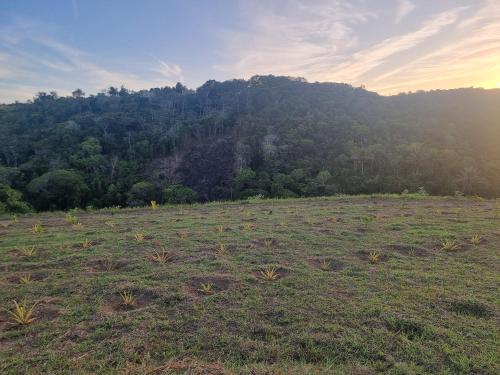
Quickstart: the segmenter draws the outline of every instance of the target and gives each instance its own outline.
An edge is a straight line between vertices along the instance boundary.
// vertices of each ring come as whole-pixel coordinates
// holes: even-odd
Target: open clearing
[[[499,374],[499,294],[500,205],[493,200],[404,196],[362,196],[287,200],[266,200],[186,206],[77,212],[74,226],[62,212],[23,216],[14,221],[7,217],[0,219],[0,373],[5,374],[321,374],[347,373],[351,374],[392,373]],[[7,310],[12,311],[14,300],[33,306],[34,321],[28,325],[15,325]],[[122,295],[132,295],[132,304],[125,305]],[[40,233],[33,232],[36,223],[41,223]],[[449,250],[442,250],[444,240],[448,240]]]

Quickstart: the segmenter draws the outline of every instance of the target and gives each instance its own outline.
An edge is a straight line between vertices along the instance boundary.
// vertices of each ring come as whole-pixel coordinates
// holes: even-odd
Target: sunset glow
[[[248,78],[257,73],[303,77],[310,81],[344,82],[386,95],[409,91],[469,87],[499,88],[500,67],[500,0],[452,0],[446,1],[424,0],[390,0],[372,1],[322,0],[228,1],[202,2],[190,0],[177,2],[151,1],[146,8],[138,1],[54,0],[48,8],[43,1],[4,2],[0,7],[0,102],[29,99],[38,91],[55,91],[66,96],[78,86],[86,92],[97,92],[110,85],[126,87],[133,90],[174,85],[179,81],[193,89],[210,79]],[[108,13],[120,22],[109,22]]]

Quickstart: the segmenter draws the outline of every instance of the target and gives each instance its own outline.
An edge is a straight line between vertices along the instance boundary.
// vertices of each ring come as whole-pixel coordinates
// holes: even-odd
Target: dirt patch
[[[37,282],[42,281],[49,277],[47,272],[38,272],[34,273],[24,272],[19,272],[14,274],[7,276],[6,280],[10,283],[16,284],[20,284],[24,283],[20,280],[24,277],[25,278],[29,278],[29,282]]]
[[[370,261],[370,255],[372,252],[373,251],[364,250],[360,250],[355,253],[356,257],[357,257],[362,260],[369,261]],[[374,251],[377,252],[379,255],[378,262],[386,262],[389,258],[390,257],[386,254],[378,251]]]
[[[223,243],[215,245],[202,247],[197,251],[204,253],[212,253],[220,255],[235,253],[237,249],[237,245],[235,244],[226,244]],[[220,245],[222,244],[223,246]]]
[[[145,293],[139,293],[132,291],[131,292],[134,298],[133,303],[129,304],[124,304],[122,296],[118,293],[110,297],[108,301],[100,307],[100,312],[106,315],[110,315],[114,313],[131,311],[142,308],[149,304],[153,300],[152,296]]]
[[[318,258],[314,259],[310,259],[309,262],[312,266],[323,271],[329,272],[327,271],[329,271],[333,272],[341,270],[345,268],[345,264],[339,261],[332,258]]]
[[[168,362],[168,364],[150,369],[146,372],[149,374],[156,375],[162,374],[169,375],[185,374],[194,375],[233,375],[233,373],[225,368],[221,363],[210,363],[197,360],[183,359],[184,360]],[[125,373],[128,375],[137,375],[142,374],[144,369],[142,367],[137,369],[137,373],[133,368],[127,368]]]
[[[108,272],[120,270],[126,267],[129,263],[129,261],[125,259],[114,259],[100,258],[102,259],[97,259],[87,263],[85,267],[87,271],[92,273],[103,272]]]
[[[275,247],[280,245],[281,244],[278,240],[271,238],[262,238],[258,239],[252,240],[250,246],[253,247]]]
[[[227,290],[231,288],[237,281],[236,279],[231,276],[225,275],[211,275],[209,276],[199,276],[191,278],[184,288],[185,291],[191,294],[200,295],[206,295],[213,294]],[[208,291],[203,291],[203,287],[202,284],[206,286],[211,285]]]
[[[408,256],[421,257],[426,257],[431,255],[429,251],[421,247],[416,246],[412,245],[399,245],[395,244],[397,245],[390,245],[386,247],[386,250],[396,252],[402,255]]]
[[[452,312],[462,315],[488,319],[494,316],[492,309],[485,304],[480,302],[467,300],[459,300],[455,301],[450,301],[448,304],[447,309]]]
[[[89,243],[84,245],[84,241],[71,245],[72,248],[83,249],[91,248],[104,242],[104,239],[95,239],[95,240],[88,238]]]

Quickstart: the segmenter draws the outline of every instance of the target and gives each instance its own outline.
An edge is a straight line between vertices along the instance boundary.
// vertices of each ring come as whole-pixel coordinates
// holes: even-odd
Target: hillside
[[[14,221],[4,216],[0,228],[0,374],[254,374],[372,374],[378,372],[393,374],[498,374],[498,284],[500,204],[492,200],[411,196],[360,196],[280,200],[251,200],[244,204],[228,203],[131,209],[111,209],[92,212],[76,211],[68,215],[58,212],[18,216]],[[7,311],[13,311],[14,300],[33,310],[34,321],[24,326],[15,323]]]
[[[40,93],[33,102],[0,106],[0,211],[27,211],[25,201],[38,210],[91,206],[100,207],[146,205],[152,200],[172,203],[244,198],[261,194],[267,197],[315,196],[342,193],[398,193],[406,189],[412,192],[422,187],[432,194],[451,195],[458,191],[467,195],[500,196],[500,90],[465,89],[416,93],[386,97],[344,84],[312,83],[286,77],[256,76],[249,80],[209,81],[193,92],[182,85],[135,92],[113,88],[104,93],[87,97],[78,89],[70,97],[59,97],[54,93]]]

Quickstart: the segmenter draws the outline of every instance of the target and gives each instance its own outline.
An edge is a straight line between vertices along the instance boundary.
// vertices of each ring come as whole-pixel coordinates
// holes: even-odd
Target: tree
[[[156,188],[154,184],[148,181],[141,181],[134,184],[131,188],[127,194],[127,204],[131,206],[142,206],[149,205],[152,200],[157,200]]]
[[[180,185],[171,185],[164,189],[163,198],[164,202],[174,204],[178,204],[195,203],[199,197],[195,191],[188,187]]]
[[[72,93],[73,98],[78,99],[80,98],[84,98],[85,97],[85,93],[80,89],[79,88],[75,90]]]
[[[37,210],[47,210],[60,209],[62,210],[74,207],[80,207],[84,205],[89,191],[88,187],[85,183],[81,175],[74,171],[68,170],[53,170],[42,175],[34,179],[27,185],[27,189],[31,202]]]
[[[13,189],[5,184],[0,184],[0,213],[6,212],[19,213],[26,213],[32,211],[32,209],[28,203],[24,202],[22,198],[22,194],[18,191]]]

